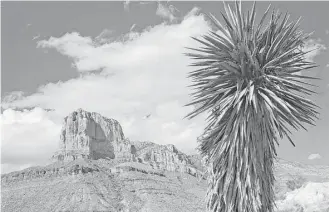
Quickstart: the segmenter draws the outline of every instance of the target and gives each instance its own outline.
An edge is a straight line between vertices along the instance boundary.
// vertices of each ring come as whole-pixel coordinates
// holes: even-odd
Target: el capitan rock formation
[[[119,122],[113,119],[104,117],[97,113],[84,111],[83,109],[78,109],[64,118],[63,124],[60,136],[59,149],[52,158],[56,161],[71,161],[84,158],[96,160],[97,159],[110,159],[121,162],[136,162],[146,164],[157,170],[161,170],[187,173],[201,178],[203,169],[186,155],[180,151],[172,144],[165,145],[161,145],[150,142],[145,142],[131,141],[125,138],[122,128]]]
[[[126,140],[121,126],[118,121],[104,117],[97,113],[92,113],[79,109],[76,111],[72,112],[69,116],[65,117],[62,128],[60,138],[59,149],[53,157],[56,160],[63,161],[68,161],[81,158],[96,159],[103,158],[132,160],[132,154],[134,150],[130,144]]]

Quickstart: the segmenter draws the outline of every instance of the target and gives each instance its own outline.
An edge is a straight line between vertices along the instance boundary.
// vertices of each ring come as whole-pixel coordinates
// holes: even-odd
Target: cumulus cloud
[[[54,48],[62,54],[72,58],[76,66],[79,71],[91,71],[105,68],[111,72],[115,70],[127,70],[132,68],[137,69],[144,67],[149,67],[154,64],[161,63],[169,57],[174,60],[178,56],[182,60],[183,47],[195,43],[189,36],[197,36],[207,31],[209,27],[202,16],[195,16],[184,20],[179,24],[169,25],[161,24],[137,34],[135,33],[129,40],[112,42],[103,45],[99,45],[93,41],[91,37],[83,37],[77,32],[68,33],[59,38],[52,37],[48,40],[43,40],[38,43],[38,47],[47,48]],[[184,57],[181,63],[187,62]],[[131,35],[131,32],[126,35]]]
[[[313,160],[320,159],[322,158],[320,154],[310,154],[308,157],[309,160]]]
[[[32,165],[43,165],[48,163],[52,154],[57,148],[61,124],[58,122],[59,120],[55,118],[57,116],[51,112],[47,112],[39,107],[32,110],[17,111],[10,109],[5,110],[1,116],[1,126],[2,130],[1,137],[1,173],[4,173],[25,168]]]
[[[81,35],[77,32],[68,33],[60,37],[52,37],[47,40],[40,41],[38,45],[41,48],[53,48],[73,61],[77,71],[85,73],[79,77],[64,82],[52,83],[41,86],[36,93],[2,102],[5,108],[16,107],[23,108],[33,106],[56,109],[53,111],[38,112],[34,111],[20,113],[7,109],[3,115],[7,123],[6,128],[13,130],[5,136],[7,153],[5,163],[12,164],[25,165],[22,160],[18,161],[14,158],[25,158],[28,165],[40,160],[44,160],[56,147],[62,118],[74,110],[81,108],[93,112],[97,112],[105,116],[117,119],[123,127],[125,135],[132,140],[151,141],[162,144],[175,144],[178,148],[187,153],[194,153],[197,146],[197,137],[202,133],[204,126],[204,117],[199,117],[193,120],[182,119],[194,108],[183,106],[190,101],[189,93],[192,91],[187,86],[191,83],[187,76],[188,72],[195,69],[188,66],[190,59],[183,55],[186,46],[195,47],[199,44],[189,37],[202,35],[210,29],[202,15],[192,15],[183,19],[181,23],[173,24],[162,24],[149,28],[125,40],[101,43],[91,37]],[[22,116],[27,120],[34,120],[33,124],[18,124],[16,118]],[[14,151],[20,147],[23,152],[27,156],[20,156]],[[102,70],[101,74],[95,74],[93,70]],[[152,114],[148,119],[142,118],[148,114]],[[48,148],[39,153],[41,148]],[[130,32],[125,36],[131,36]],[[32,157],[29,162],[28,157]]]

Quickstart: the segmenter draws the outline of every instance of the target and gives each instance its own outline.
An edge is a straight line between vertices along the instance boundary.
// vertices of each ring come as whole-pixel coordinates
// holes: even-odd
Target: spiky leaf
[[[289,23],[289,14],[282,15],[279,11],[270,13],[270,6],[266,11],[258,24],[255,23],[256,17],[255,2],[251,11],[244,15],[242,11],[241,3],[235,2],[235,11],[231,9],[230,5],[224,2],[225,14],[222,14],[222,23],[212,15],[208,16],[214,27],[212,31],[200,38],[193,38],[204,46],[198,49],[190,49],[194,52],[186,54],[196,61],[192,65],[200,68],[190,73],[189,77],[195,82],[193,95],[194,99],[189,105],[196,105],[196,109],[186,117],[192,118],[206,111],[210,111],[209,122],[201,139],[199,148],[204,156],[208,158],[210,169],[209,187],[207,195],[207,206],[209,210],[219,212],[272,212],[274,199],[273,185],[274,181],[273,168],[273,161],[276,155],[276,146],[279,142],[278,137],[286,136],[294,146],[289,128],[300,129],[305,129],[304,124],[313,124],[317,116],[317,106],[304,97],[313,93],[305,79],[314,79],[300,74],[304,70],[314,68],[315,64],[306,60],[306,53],[302,47],[310,35],[299,30],[299,20]],[[265,20],[269,20],[268,24],[264,26]]]

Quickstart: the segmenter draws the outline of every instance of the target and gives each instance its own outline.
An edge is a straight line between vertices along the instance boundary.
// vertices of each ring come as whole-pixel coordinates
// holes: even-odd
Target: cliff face
[[[124,133],[119,122],[113,119],[109,119],[102,116],[100,114],[87,112],[81,109],[78,109],[67,116],[64,120],[60,136],[59,151],[52,157],[56,160],[63,161],[68,161],[83,158],[95,159],[104,158],[116,159],[123,158],[130,160],[132,156],[131,151],[131,145],[125,141]]]
[[[159,170],[164,170],[174,172],[179,172],[188,173],[196,177],[202,177],[202,169],[195,164],[193,160],[190,159],[190,157],[178,150],[175,146],[170,144],[166,145],[161,145],[150,142],[133,142],[136,149],[136,153],[135,155],[137,162],[141,163],[148,164],[154,169]]]
[[[118,121],[101,116],[100,114],[87,112],[81,109],[78,109],[67,116],[64,120],[60,136],[59,149],[53,157],[54,161],[71,161],[83,158],[96,160],[100,158],[114,160],[118,162],[136,162],[144,164],[156,170],[187,173],[197,177],[202,177],[202,171],[199,164],[192,158],[181,152],[173,145],[160,145],[150,142],[132,142],[125,138],[122,128]]]

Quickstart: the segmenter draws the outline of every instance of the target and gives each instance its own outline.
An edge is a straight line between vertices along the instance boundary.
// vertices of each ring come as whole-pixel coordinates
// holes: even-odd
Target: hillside
[[[40,167],[31,167],[23,170],[1,175],[1,211],[5,212],[18,211],[16,212],[73,211],[152,212],[186,212],[205,212],[204,198],[207,190],[206,176],[204,174],[205,168],[200,155],[186,155],[173,145],[161,145],[150,142],[131,141],[125,137],[120,124],[115,120],[107,118],[95,113],[91,113],[78,109],[64,119],[58,150],[53,157],[54,162],[48,166]],[[277,212],[329,212],[329,166],[311,166],[278,159],[275,164],[275,175],[277,180],[275,185]]]
[[[45,167],[33,167],[17,172],[1,175],[2,187],[1,195],[2,199],[1,211],[82,211],[144,211],[162,211],[205,211],[204,198],[207,186],[206,181],[185,173],[162,171],[157,170],[148,165],[135,162],[117,163],[112,160],[101,159],[97,160],[80,159],[69,162],[55,163]],[[280,212],[287,211],[300,211],[300,207],[304,207],[304,211],[312,211],[327,212],[329,208],[328,187],[329,177],[329,167],[323,167],[316,172],[312,170],[317,168],[303,165],[296,166],[286,161],[281,160],[277,165],[276,175],[278,180],[276,185],[277,193],[277,204]],[[322,184],[310,183],[310,181],[327,182]],[[318,198],[311,202],[309,197]],[[322,205],[314,205],[315,202]]]
[[[116,165],[110,161],[102,159],[95,161],[82,159],[60,164],[55,164],[45,167],[30,168],[19,172],[12,173],[2,176],[2,200],[1,211],[71,211],[155,211],[204,211],[203,197],[206,190],[206,184],[204,180],[199,181],[197,178],[185,173],[171,172],[159,172],[148,166],[134,162],[132,163],[123,163]]]

